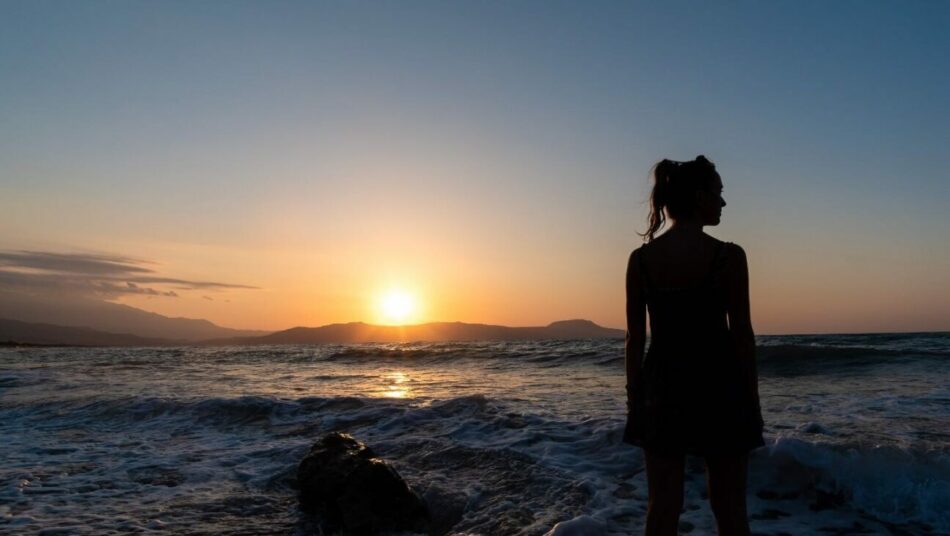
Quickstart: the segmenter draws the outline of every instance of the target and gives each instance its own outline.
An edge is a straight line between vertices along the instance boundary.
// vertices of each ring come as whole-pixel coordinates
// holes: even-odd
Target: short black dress
[[[705,455],[740,454],[764,445],[759,399],[743,378],[728,326],[725,289],[717,283],[725,243],[720,242],[711,267],[701,285],[687,288],[658,288],[652,284],[643,265],[643,256],[639,255],[643,289],[650,319],[651,341],[643,363],[639,384],[630,386],[628,394],[628,415],[623,441],[659,453]]]

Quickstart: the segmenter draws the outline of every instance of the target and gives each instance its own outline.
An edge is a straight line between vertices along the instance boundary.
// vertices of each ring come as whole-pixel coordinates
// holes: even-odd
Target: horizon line
[[[590,322],[599,327],[621,331],[626,331],[626,328],[601,325],[592,320],[581,318],[574,318],[562,320],[555,320],[543,325],[510,325],[485,322],[453,321],[437,320],[411,324],[378,324],[360,320],[340,322],[332,322],[316,326],[297,325],[288,328],[273,330],[264,330],[253,328],[229,328],[233,329],[241,329],[251,331],[264,331],[270,333],[276,333],[293,329],[315,329],[335,325],[362,324],[378,327],[405,328],[439,323],[450,324],[461,324],[486,325],[513,328],[526,328],[545,327],[554,323],[577,320]],[[874,335],[897,334],[950,333],[950,328],[934,330],[897,331],[836,332],[831,331],[823,332],[792,332],[788,333],[756,332],[755,336],[803,336],[826,335]]]

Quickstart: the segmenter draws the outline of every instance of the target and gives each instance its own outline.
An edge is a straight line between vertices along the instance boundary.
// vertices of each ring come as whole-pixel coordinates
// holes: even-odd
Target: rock
[[[387,531],[405,531],[428,532],[429,517],[426,505],[389,464],[377,457],[371,449],[348,434],[333,432],[314,445],[298,467],[297,480],[301,510],[319,518],[319,522],[329,531],[343,530],[346,534],[369,535]]]

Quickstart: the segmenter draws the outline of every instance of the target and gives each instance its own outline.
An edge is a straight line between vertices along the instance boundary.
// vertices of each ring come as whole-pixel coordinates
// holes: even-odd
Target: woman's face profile
[[[721,179],[718,175],[709,184],[709,188],[701,192],[699,196],[699,213],[704,225],[714,226],[720,224],[722,209],[727,204],[722,196],[723,186]]]

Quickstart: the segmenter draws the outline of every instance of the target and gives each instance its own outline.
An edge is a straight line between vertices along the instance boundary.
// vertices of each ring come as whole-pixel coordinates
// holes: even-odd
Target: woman
[[[713,164],[702,155],[689,162],[660,161],[655,167],[646,243],[631,253],[626,274],[627,322],[626,361],[628,417],[623,441],[644,448],[649,492],[646,532],[648,536],[675,535],[682,505],[685,454],[705,457],[709,496],[720,536],[749,535],[745,501],[748,451],[763,445],[761,412],[758,398],[754,335],[750,321],[747,266],[744,251],[736,244],[722,242],[702,232],[705,225],[718,225],[724,205],[721,179]],[[651,344],[644,358],[647,310],[650,318]],[[659,237],[655,236],[669,219],[673,225]]]

